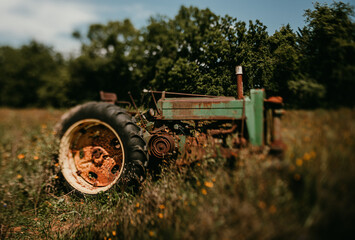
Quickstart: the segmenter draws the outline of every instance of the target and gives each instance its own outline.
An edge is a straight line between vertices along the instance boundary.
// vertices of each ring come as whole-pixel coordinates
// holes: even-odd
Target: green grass
[[[221,158],[205,160],[186,167],[178,168],[172,164],[163,165],[160,177],[154,179],[149,175],[139,192],[134,194],[117,191],[113,191],[93,197],[80,198],[65,190],[57,164],[58,140],[54,137],[52,128],[63,112],[42,110],[22,110],[0,109],[0,238],[20,239],[209,239],[346,239],[352,232],[352,226],[355,221],[355,158],[355,111],[350,109],[305,111],[288,111],[283,120],[283,137],[288,147],[286,154],[282,160],[248,149],[240,150],[238,160],[228,160]]]

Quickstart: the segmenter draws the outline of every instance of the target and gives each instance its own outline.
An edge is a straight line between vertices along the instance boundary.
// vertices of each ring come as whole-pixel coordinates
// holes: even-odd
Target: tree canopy
[[[147,88],[179,92],[236,96],[235,65],[242,65],[244,69],[244,89],[246,93],[252,88],[265,88],[268,95],[281,95],[289,107],[298,107],[355,106],[355,101],[351,93],[355,86],[355,27],[353,6],[339,2],[334,2],[330,5],[315,3],[313,9],[305,10],[305,26],[295,31],[288,25],[282,26],[270,36],[266,26],[258,20],[246,23],[230,16],[218,16],[210,10],[182,6],[174,18],[159,16],[150,17],[148,25],[137,30],[128,19],[121,21],[112,21],[105,24],[92,24],[86,34],[75,31],[72,36],[82,43],[80,56],[65,59],[49,47],[34,41],[17,49],[6,46],[0,47],[0,105],[17,107],[30,106],[69,106],[85,101],[97,99],[99,90],[116,92],[120,99],[126,99],[129,90],[138,98],[142,89]]]
[[[17,107],[36,106],[50,106],[59,107],[65,105],[67,102],[65,94],[62,90],[68,80],[65,69],[66,65],[65,61],[59,53],[55,53],[52,49],[35,41],[31,41],[28,45],[25,45],[18,49],[16,49],[6,46],[0,48],[0,105]]]

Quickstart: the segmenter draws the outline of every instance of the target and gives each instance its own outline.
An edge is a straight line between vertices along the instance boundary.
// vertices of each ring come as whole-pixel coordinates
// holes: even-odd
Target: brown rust
[[[241,66],[237,66],[236,68],[237,82],[237,91],[238,99],[242,99],[244,98],[243,93],[243,85],[242,74],[243,76],[242,68]]]
[[[154,103],[157,111],[158,115],[161,115],[161,112],[159,108],[158,107],[156,99],[154,95],[154,91],[150,90]]]
[[[117,175],[113,173],[112,169],[117,165],[116,161],[112,158],[108,156],[108,152],[102,148],[95,146],[88,146],[82,149],[84,155],[82,158],[80,151],[77,151],[74,156],[74,160],[77,168],[80,173],[79,175],[89,183],[95,186],[101,187],[106,186],[112,182]],[[101,153],[100,155],[98,152],[98,148]]]
[[[214,98],[218,96],[206,95],[197,94],[181,93],[175,92],[159,91],[149,90],[145,92],[156,93],[162,94],[162,98],[165,98],[165,95],[172,95],[181,96],[198,97],[203,97]]]
[[[240,108],[230,103],[237,100],[233,97],[223,97],[207,98],[180,98],[160,99],[158,103],[159,104],[163,105],[162,114],[156,117],[157,120],[232,120],[236,119],[238,115],[242,112],[242,108]]]
[[[277,105],[281,105],[283,104],[283,100],[282,97],[278,96],[273,96],[269,98],[264,100],[265,103],[275,104]]]
[[[86,130],[82,129],[74,140],[71,149],[71,153],[74,159],[75,165],[77,169],[76,173],[86,181],[96,187],[103,187],[108,185],[114,181],[118,174],[120,169],[122,168],[123,156],[122,148],[116,136],[110,130],[103,126],[98,125],[89,128]]]
[[[195,136],[190,136],[186,138],[184,149],[182,156],[175,162],[177,166],[189,165],[197,161],[200,161],[204,159],[213,158],[220,156],[224,158],[237,158],[238,149],[234,149],[226,148],[222,146],[223,140],[219,138],[215,138],[210,134],[206,134],[198,132]],[[229,131],[235,127],[230,128],[225,131]]]
[[[159,132],[163,132],[163,131],[168,129],[168,127],[164,125],[163,126],[155,129],[149,132],[152,134],[159,133]]]
[[[169,102],[174,104],[174,108],[191,108],[191,106],[196,106],[194,105],[198,104],[201,106],[205,106],[206,108],[210,108],[213,104],[222,103],[228,103],[231,101],[235,100],[235,98],[234,97],[230,97],[220,96],[221,97],[207,98],[177,98],[165,99],[164,102]]]
[[[127,101],[118,101],[117,99],[117,95],[115,93],[105,92],[104,91],[100,91],[100,97],[101,101],[106,102],[113,104],[124,104],[129,106],[127,107],[131,107],[131,103]]]
[[[211,129],[207,130],[208,134],[213,135],[211,136],[215,135],[226,134],[230,134],[234,132],[236,130],[237,126],[235,123],[230,129],[226,129],[220,128],[222,129]]]
[[[180,158],[176,161],[176,165],[180,166],[185,165],[189,165],[193,163],[194,162],[199,161],[205,158],[211,157],[215,157],[216,155],[215,149],[214,146],[214,142],[215,142],[212,136],[204,134],[205,133],[197,133],[196,136],[190,136],[186,138],[185,146],[184,148],[184,152],[181,158]],[[209,145],[213,145],[210,148]]]
[[[149,155],[156,157],[160,159],[163,159],[172,155],[174,150],[175,150],[175,142],[173,136],[172,136],[168,134],[156,134],[151,137],[148,144],[148,151]]]
[[[172,119],[167,118],[159,116],[156,117],[157,120],[181,120],[179,121],[188,120],[204,120],[208,121],[209,120],[218,120],[222,121],[227,120],[234,120],[237,118],[222,116],[193,116],[191,113],[191,111],[185,111],[186,115],[183,115],[183,111],[179,111],[179,114],[178,114]]]
[[[108,102],[114,104],[116,103],[117,99],[117,95],[114,93],[110,93],[102,91],[100,91],[100,95],[101,101]]]

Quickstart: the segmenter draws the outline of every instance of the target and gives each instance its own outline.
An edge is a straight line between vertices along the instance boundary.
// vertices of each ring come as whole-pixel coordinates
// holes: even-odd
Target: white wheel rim
[[[125,153],[122,141],[120,137],[112,127],[106,123],[96,119],[85,119],[77,122],[68,128],[61,139],[60,145],[59,162],[61,169],[63,175],[68,183],[75,189],[83,193],[88,194],[96,194],[102,191],[106,191],[112,187],[122,175],[125,158]],[[77,158],[77,156],[73,156],[73,152],[72,150],[74,142],[74,138],[76,138],[76,142],[80,142],[80,131],[83,129],[88,130],[94,127],[99,127],[103,129],[106,128],[118,139],[122,154],[119,170],[114,174],[114,179],[110,178],[110,183],[104,186],[96,186],[88,181],[88,178],[83,177],[83,174],[78,173],[78,166],[75,161]]]

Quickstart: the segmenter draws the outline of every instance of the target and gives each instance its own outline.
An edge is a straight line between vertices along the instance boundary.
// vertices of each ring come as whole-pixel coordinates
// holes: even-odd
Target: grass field
[[[53,133],[53,127],[63,112],[55,110],[22,110],[0,109],[0,238],[19,239],[219,239],[347,239],[354,234],[352,229],[355,222],[355,110],[345,109],[327,111],[323,110],[307,111],[288,111],[283,119],[283,138],[288,147],[284,157],[280,160],[264,154],[246,149],[240,151],[238,159],[232,161],[221,158],[202,161],[188,167],[178,168],[171,164],[163,165],[161,176],[157,179],[149,176],[138,193],[113,192],[101,194],[97,196],[80,198],[65,190],[57,162],[58,150],[58,142]]]

